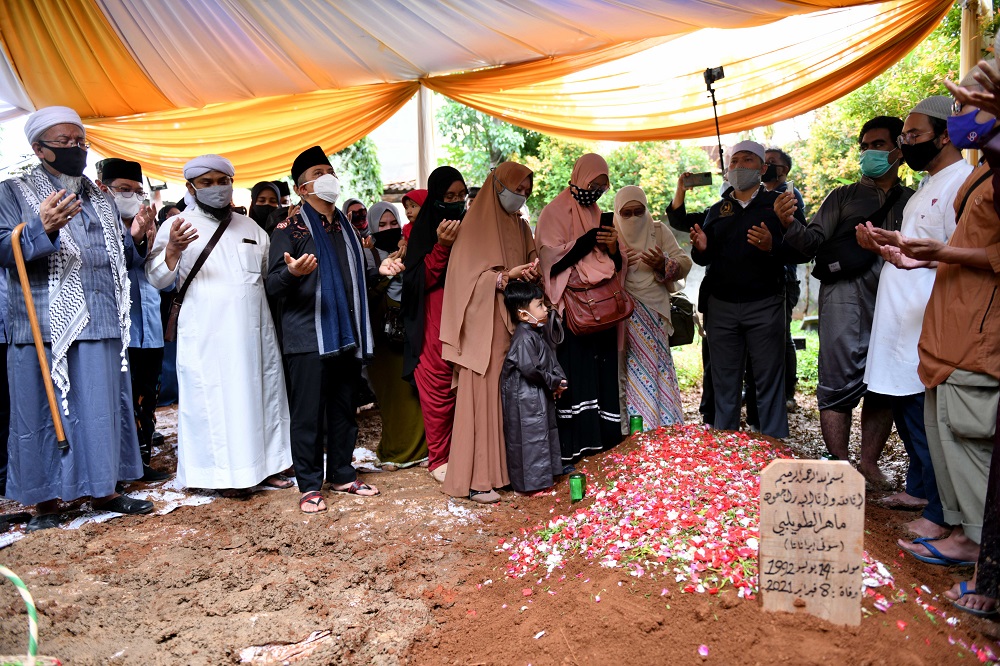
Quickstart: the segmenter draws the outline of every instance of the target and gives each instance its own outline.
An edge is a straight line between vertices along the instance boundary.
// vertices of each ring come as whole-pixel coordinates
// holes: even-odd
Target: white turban
[[[744,140],[734,145],[731,150],[731,154],[734,155],[739,152],[749,152],[758,156],[762,162],[766,160],[765,148],[760,144],[754,141],[748,140]]]
[[[186,180],[190,180],[211,171],[218,171],[227,175],[233,178],[235,172],[232,163],[227,159],[219,155],[209,154],[197,157],[189,161],[184,167],[183,175]]]
[[[75,125],[85,132],[80,116],[72,109],[64,106],[51,106],[39,110],[29,115],[24,127],[24,131],[29,143],[35,143],[49,128],[61,124],[71,124]]]

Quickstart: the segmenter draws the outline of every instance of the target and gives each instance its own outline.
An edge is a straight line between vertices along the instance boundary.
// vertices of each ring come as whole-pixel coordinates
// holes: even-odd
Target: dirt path
[[[296,490],[262,492],[246,500],[219,499],[201,506],[183,506],[164,516],[124,517],[74,530],[49,530],[31,535],[0,551],[0,561],[24,577],[39,604],[41,652],[59,657],[67,664],[221,664],[234,663],[359,664],[598,664],[627,659],[635,663],[789,663],[928,664],[978,661],[960,643],[981,645],[995,626],[963,616],[956,627],[916,603],[913,590],[922,585],[939,594],[962,570],[938,570],[903,559],[893,541],[902,534],[895,525],[910,515],[869,507],[865,548],[888,566],[907,599],[882,612],[865,602],[872,614],[856,629],[841,629],[807,618],[761,613],[756,601],[744,601],[725,590],[720,595],[682,594],[676,581],[632,577],[575,559],[543,585],[502,575],[506,556],[497,551],[497,542],[543,522],[567,508],[565,483],[554,497],[523,499],[506,493],[500,504],[485,508],[445,497],[423,469],[365,475],[382,489],[381,497],[363,500],[341,495],[329,496],[330,512],[309,518],[298,512]],[[9,584],[0,595],[0,655],[23,651],[27,622],[21,602]],[[808,408],[795,417],[793,439],[819,442],[814,417]],[[369,447],[378,437],[377,412],[368,412],[362,422]],[[160,423],[168,432],[166,458],[170,458],[169,412]],[[921,591],[923,603],[946,604]],[[698,647],[707,646],[708,657],[699,656]]]

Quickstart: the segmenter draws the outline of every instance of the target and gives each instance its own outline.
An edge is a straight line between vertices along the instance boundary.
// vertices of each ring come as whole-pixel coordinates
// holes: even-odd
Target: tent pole
[[[960,42],[960,68],[957,76],[961,77],[980,61],[983,46],[980,25],[980,14],[992,14],[992,2],[980,2],[980,0],[964,0],[961,15]],[[978,164],[980,151],[971,149],[966,151],[966,159],[974,166]]]
[[[417,148],[418,152],[417,161],[417,188],[426,188],[429,174],[436,166],[435,151],[435,128],[432,91],[422,84],[418,92],[417,100],[418,104],[417,111],[417,133],[418,137]]]

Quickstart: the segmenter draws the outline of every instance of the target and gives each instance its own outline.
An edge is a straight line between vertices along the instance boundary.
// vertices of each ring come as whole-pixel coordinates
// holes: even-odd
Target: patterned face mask
[[[581,206],[588,207],[595,204],[608,189],[598,186],[592,189],[584,190],[571,183],[570,186],[571,195]]]

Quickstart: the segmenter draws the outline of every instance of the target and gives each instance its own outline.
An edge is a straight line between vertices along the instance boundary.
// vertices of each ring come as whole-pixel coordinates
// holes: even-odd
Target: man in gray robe
[[[127,231],[112,200],[84,175],[88,145],[79,115],[67,107],[48,107],[30,115],[24,131],[40,163],[26,174],[0,183],[0,263],[8,273],[8,365],[12,400],[7,497],[38,509],[28,525],[30,531],[58,526],[57,502],[92,496],[94,509],[130,514],[150,513],[153,504],[115,493],[116,482],[141,478],[142,467],[132,415],[127,356],[129,337],[129,297],[128,266],[144,260],[146,231],[141,220]],[[43,340],[48,351],[51,374],[69,446],[67,450],[58,449],[39,365],[14,259],[11,233],[22,221],[26,224],[20,241]]]
[[[866,395],[865,367],[882,259],[858,246],[853,228],[870,220],[887,229],[897,229],[901,226],[903,208],[914,192],[899,182],[900,153],[895,142],[903,127],[902,119],[880,115],[864,124],[859,136],[861,178],[858,182],[837,188],[830,192],[809,224],[805,225],[793,215],[799,205],[790,193],[779,196],[774,208],[785,229],[785,243],[816,262],[813,273],[822,283],[819,294],[819,373],[817,395],[823,439],[830,453],[838,459],[849,460],[849,446],[852,413]],[[861,415],[861,451],[860,470],[869,481],[884,489],[888,482],[878,467],[878,460],[892,427],[892,408],[870,393],[865,399]]]

